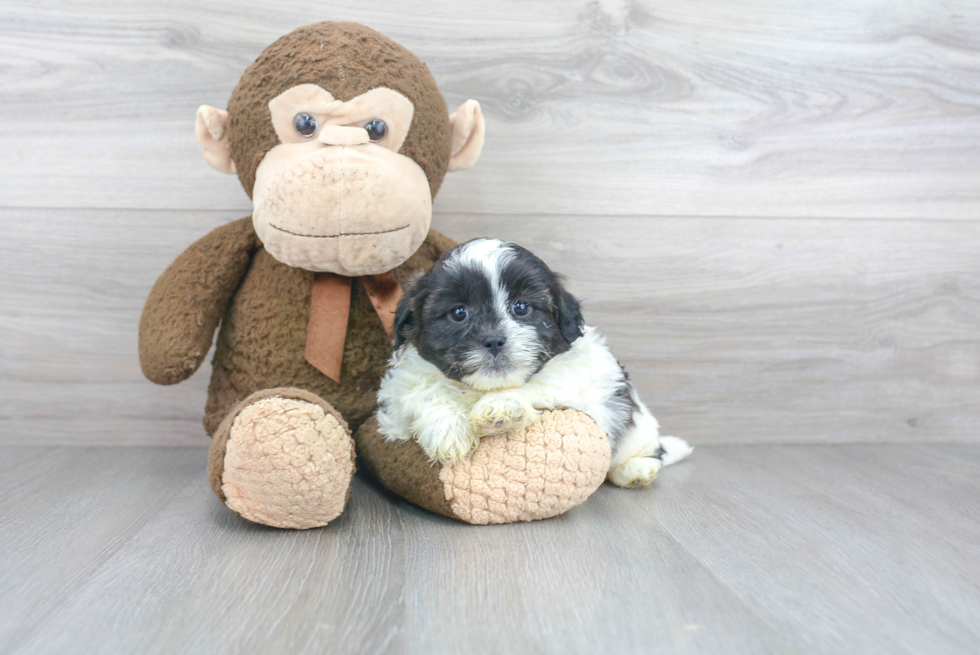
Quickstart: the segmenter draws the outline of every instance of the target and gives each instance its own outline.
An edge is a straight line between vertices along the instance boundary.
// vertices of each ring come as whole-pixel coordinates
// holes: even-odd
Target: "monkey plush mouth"
[[[287,234],[294,236],[309,238],[330,239],[342,237],[359,236],[371,236],[391,233],[406,229],[411,226],[407,224],[402,226],[386,230],[367,232],[348,232],[329,235],[322,235],[304,234],[291,231],[269,222],[270,227]]]

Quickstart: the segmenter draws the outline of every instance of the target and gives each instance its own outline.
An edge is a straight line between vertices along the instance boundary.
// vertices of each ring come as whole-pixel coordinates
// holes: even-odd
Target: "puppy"
[[[492,239],[475,239],[446,252],[430,271],[407,288],[395,314],[395,351],[379,391],[379,428],[387,440],[415,439],[434,462],[457,462],[474,449],[482,436],[519,429],[534,421],[544,409],[572,408],[586,413],[604,430],[613,448],[608,480],[621,487],[650,484],[661,467],[686,457],[693,449],[679,437],[660,437],[658,423],[641,400],[602,336],[594,328],[585,326],[578,302],[563,287],[560,279],[545,263],[521,246]]]

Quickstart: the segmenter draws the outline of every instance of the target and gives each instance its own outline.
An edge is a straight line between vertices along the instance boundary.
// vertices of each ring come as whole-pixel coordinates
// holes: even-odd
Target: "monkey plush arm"
[[[175,384],[188,378],[197,370],[210,348],[215,330],[233,294],[249,266],[252,255],[260,244],[248,217],[217,228],[190,246],[164,271],[151,290],[143,310],[139,331],[139,354],[143,373],[150,381],[164,385]]]

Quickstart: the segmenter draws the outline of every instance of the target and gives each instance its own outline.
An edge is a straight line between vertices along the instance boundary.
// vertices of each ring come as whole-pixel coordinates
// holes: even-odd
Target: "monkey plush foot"
[[[273,527],[303,529],[323,526],[341,514],[345,507],[354,470],[354,449],[348,428],[342,417],[327,403],[314,394],[298,389],[285,388],[262,391],[251,395],[232,410],[215,432],[209,457],[209,476],[213,490],[224,503],[247,520]]]
[[[358,431],[355,437],[360,460],[389,490],[426,509],[472,524],[494,524],[543,519],[559,515],[585,501],[604,482],[610,462],[610,446],[603,431],[585,414],[572,410],[544,411],[539,418],[525,428],[482,438],[477,448],[463,460],[450,464],[433,464],[416,441],[387,441],[378,432],[377,417],[370,418]]]

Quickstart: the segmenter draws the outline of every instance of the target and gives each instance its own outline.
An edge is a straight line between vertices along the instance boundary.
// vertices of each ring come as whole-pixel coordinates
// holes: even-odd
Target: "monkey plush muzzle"
[[[330,272],[348,276],[372,275],[388,271],[403,263],[423,242],[431,223],[431,196],[424,170],[412,160],[376,144],[341,145],[305,144],[279,144],[266,155],[256,172],[253,219],[256,232],[270,254],[285,264],[317,272]],[[338,131],[338,140],[353,138],[358,129],[342,127],[352,133]]]

